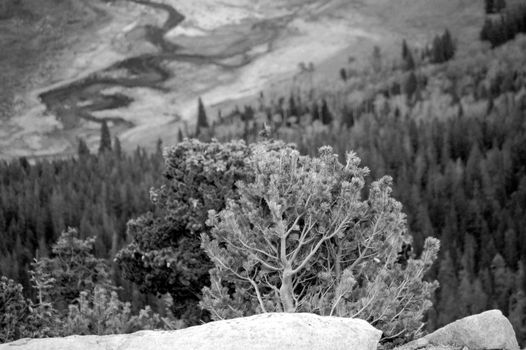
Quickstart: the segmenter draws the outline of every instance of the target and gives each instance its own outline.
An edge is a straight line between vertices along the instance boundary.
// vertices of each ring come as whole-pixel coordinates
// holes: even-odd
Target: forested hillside
[[[206,114],[206,101],[198,101],[195,133],[190,134],[204,141],[242,139],[249,145],[265,136],[294,143],[301,154],[315,156],[321,146],[331,145],[343,163],[347,151],[354,150],[370,170],[373,180],[388,174],[393,177],[393,197],[401,201],[413,242],[404,245],[401,253],[406,259],[421,256],[426,238],[433,236],[441,240],[439,258],[427,275],[428,280],[438,280],[440,285],[433,297],[433,306],[427,314],[427,329],[431,330],[464,316],[497,307],[509,318],[522,345],[526,339],[526,62],[526,11],[522,6],[512,11],[499,2],[485,1],[489,19],[481,30],[481,40],[462,56],[456,55],[454,35],[445,29],[424,50],[404,41],[400,46],[400,56],[394,60],[383,56],[380,47],[371,52],[371,65],[364,70],[356,70],[352,62],[333,77],[327,77],[327,84],[317,87],[297,82],[285,97],[262,93],[256,103],[220,113],[215,119]],[[172,312],[190,324],[209,319],[208,315],[195,312],[202,287],[209,285],[208,270],[210,262],[201,249],[201,233],[209,233],[205,223],[209,209],[220,210],[226,205],[218,199],[230,194],[236,181],[250,178],[241,165],[248,154],[244,146],[220,146],[214,143],[209,148],[186,141],[167,153],[169,161],[163,163],[160,147],[156,153],[147,154],[139,148],[134,154],[122,154],[116,140],[111,148],[105,135],[99,154],[90,154],[82,141],[75,159],[30,163],[23,159],[0,163],[0,273],[21,282],[28,297],[36,298],[36,291],[31,292],[29,267],[34,257],[53,257],[50,248],[68,227],[77,227],[82,239],[96,234],[94,255],[110,262],[117,258],[112,270],[113,283],[124,286],[123,299],[131,301],[134,287],[153,294],[170,294],[175,297]],[[135,295],[135,306],[142,307],[145,300]],[[156,189],[150,202],[148,191],[153,185]]]
[[[159,186],[162,182],[163,161],[160,152],[149,154],[138,148],[133,154],[124,154],[119,151],[118,140],[115,140],[113,150],[105,149],[98,154],[91,154],[82,141],[79,146],[79,154],[78,158],[56,161],[40,161],[32,165],[25,159],[0,163],[0,274],[18,280],[25,288],[26,293],[30,293],[29,268],[35,257],[49,257],[51,245],[55,243],[62,232],[69,227],[78,228],[82,239],[95,236],[94,250],[95,256],[110,260],[126,241],[126,223],[132,217],[152,209],[148,192],[151,186]],[[114,274],[118,282],[118,272]]]

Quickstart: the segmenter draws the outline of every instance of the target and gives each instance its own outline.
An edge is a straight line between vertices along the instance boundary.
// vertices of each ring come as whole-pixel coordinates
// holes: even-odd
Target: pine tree
[[[471,314],[477,314],[487,310],[488,304],[488,296],[484,291],[483,286],[480,279],[476,278],[473,283],[473,293],[471,303]]]
[[[375,45],[373,49],[372,58],[371,63],[372,61],[372,67],[374,72],[380,72],[382,69],[382,56],[381,52],[380,47]]]
[[[318,103],[319,102],[314,101],[311,108],[312,110],[312,120],[315,121],[320,119],[320,109]]]
[[[461,270],[459,274],[460,278],[458,289],[459,291],[459,298],[457,306],[459,309],[459,316],[463,317],[469,315],[473,314],[471,310],[472,308],[473,288],[469,278],[468,274],[465,270]]]
[[[413,56],[413,55],[411,51],[409,51],[407,57],[405,61],[405,69],[408,70],[414,70],[416,66]]]
[[[437,35],[434,39],[433,41],[432,50],[432,58],[431,62],[437,64],[444,62],[445,62],[444,50],[443,41],[442,37]]]
[[[210,272],[211,286],[203,289],[202,306],[211,312],[213,319],[231,318],[265,312],[312,312],[322,315],[363,318],[383,330],[385,338],[402,338],[416,336],[422,325],[423,313],[432,305],[429,299],[437,284],[422,281],[424,272],[429,269],[438,251],[438,240],[431,238],[426,239],[421,259],[408,259],[405,266],[396,262],[404,244],[409,242],[400,203],[389,197],[391,178],[385,177],[372,183],[367,198],[362,199],[368,169],[359,167],[360,159],[352,152],[348,153],[345,165],[340,163],[330,147],[321,147],[318,157],[301,156],[292,147],[273,143],[260,143],[252,146],[252,154],[246,162],[255,174],[255,182],[238,182],[238,197],[228,202],[226,208],[220,212],[210,211],[208,223],[212,228],[211,235],[202,234],[202,246],[216,266]]]
[[[349,128],[353,127],[355,122],[354,118],[354,114],[352,108],[347,106],[348,105],[344,105],[342,113],[342,123],[348,128]]]
[[[444,60],[447,61],[453,58],[455,53],[455,46],[450,32],[446,29],[442,37],[442,45]]]
[[[405,61],[410,53],[410,50],[405,39],[404,39],[402,43],[402,59]]]
[[[510,292],[513,286],[513,279],[511,274],[504,259],[500,254],[496,254],[491,264],[491,274],[493,282],[494,292],[493,300],[497,303],[498,308],[506,312],[508,308]]]
[[[292,93],[291,93],[289,97],[289,116],[292,116],[299,117],[299,113],[295,98]]]
[[[184,138],[183,134],[181,129],[179,127],[177,135],[177,143],[179,143],[183,142]]]
[[[38,333],[34,335],[45,336],[65,336],[75,334],[94,334],[101,335],[105,334],[126,333],[143,329],[156,329],[175,326],[173,315],[169,314],[170,318],[162,320],[158,314],[152,312],[149,306],[139,311],[139,315],[132,315],[130,303],[120,301],[114,286],[109,280],[109,266],[101,259],[96,258],[93,254],[93,247],[94,239],[81,240],[76,230],[70,229],[62,234],[57,243],[52,247],[54,256],[50,258],[36,259],[32,271],[32,282],[38,293],[38,303],[32,308],[30,321],[39,323]]]
[[[97,258],[93,255],[93,251],[95,242],[95,238],[84,240],[80,239],[77,230],[73,229],[69,229],[62,233],[58,241],[52,248],[52,257],[36,260],[32,269],[33,281],[35,286],[48,286],[39,290],[41,301],[52,303],[59,310],[67,310],[68,305],[73,303],[83,290],[92,290],[96,284],[105,287],[109,287],[111,283],[109,279],[109,267],[103,259]]]
[[[340,78],[345,82],[346,82],[348,78],[347,75],[347,70],[345,68],[341,68],[340,71]]]
[[[328,106],[328,105],[325,99],[322,100],[321,113],[321,120],[324,125],[328,125],[332,123],[333,118]]]
[[[440,262],[438,277],[438,280],[440,284],[439,293],[439,302],[437,306],[438,314],[438,325],[442,326],[451,322],[459,318],[460,316],[460,310],[457,305],[459,300],[458,290],[459,282],[454,268],[453,261],[449,252],[446,252]]]
[[[101,134],[99,148],[99,154],[101,154],[107,151],[111,151],[112,147],[111,142],[111,137],[109,128],[105,119],[102,123],[101,126]]]
[[[416,75],[412,70],[409,74],[405,83],[405,92],[409,99],[412,99],[417,90],[418,86],[418,83]]]
[[[526,339],[526,294],[523,290],[519,290],[514,293],[510,299],[509,314],[508,318],[514,329],[517,337],[517,339]]]
[[[114,138],[114,152],[118,159],[122,157],[122,149],[120,141],[118,137],[116,135]]]
[[[79,157],[81,157],[86,156],[90,154],[90,151],[84,139],[83,138],[79,138],[78,141],[78,149],[77,153]]]
[[[402,43],[402,58],[404,65],[404,69],[407,70],[413,70],[415,67],[415,63],[412,51],[409,48],[405,39],[404,39]]]
[[[148,213],[129,222],[127,234],[131,239],[131,243],[117,254],[116,258],[125,278],[137,284],[141,291],[157,294],[170,293],[174,300],[174,311],[177,317],[185,318],[189,324],[197,324],[203,318],[207,318],[206,313],[202,314],[197,306],[201,288],[209,283],[208,272],[210,268],[210,262],[201,248],[199,234],[210,231],[205,224],[209,210],[221,210],[225,206],[227,198],[231,197],[238,181],[251,176],[246,167],[245,161],[249,151],[248,147],[240,141],[223,144],[216,141],[209,143],[186,139],[168,150],[165,161],[166,168],[164,172],[168,185],[150,191],[152,202],[159,209],[154,213]]]
[[[21,285],[12,280],[4,276],[1,276],[0,281],[0,343],[9,342],[28,335],[27,331],[27,323],[30,313],[29,303],[24,297],[22,291],[23,289]]]
[[[204,128],[208,128],[209,126],[205,109],[201,98],[199,98],[198,101],[198,109],[197,120],[195,136],[199,136],[201,133],[201,129]]]

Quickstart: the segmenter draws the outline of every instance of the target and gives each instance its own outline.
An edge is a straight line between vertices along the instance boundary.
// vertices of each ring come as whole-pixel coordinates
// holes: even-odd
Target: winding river
[[[115,109],[128,106],[133,102],[132,98],[122,93],[114,93],[108,92],[108,88],[119,87],[131,88],[138,87],[165,90],[162,83],[172,77],[172,72],[164,67],[167,61],[176,61],[200,64],[214,64],[226,69],[234,69],[239,68],[247,64],[264,52],[250,57],[247,53],[253,46],[263,43],[271,43],[278,35],[280,25],[269,21],[263,21],[256,25],[263,26],[267,34],[258,40],[252,40],[247,36],[247,42],[227,47],[220,54],[206,55],[181,53],[181,48],[165,39],[165,34],[180,24],[186,18],[170,5],[143,0],[128,0],[137,4],[164,11],[168,17],[160,27],[149,25],[144,26],[146,40],[158,48],[159,52],[150,54],[145,54],[125,59],[76,81],[41,93],[39,97],[49,113],[53,114],[63,124],[66,129],[75,127],[80,119],[101,123],[105,120],[129,129],[135,125],[131,122],[119,117],[96,117],[93,113],[99,111]],[[233,60],[228,61],[233,57],[241,57],[241,59]]]

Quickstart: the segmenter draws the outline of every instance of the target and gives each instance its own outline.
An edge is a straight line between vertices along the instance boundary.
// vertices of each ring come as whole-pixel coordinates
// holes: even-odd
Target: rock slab
[[[492,350],[496,349],[509,350],[519,350],[519,346],[512,326],[508,319],[502,314],[500,310],[491,310],[479,314],[466,317],[447,325],[424,337],[409,343],[399,348],[405,350],[412,350],[424,348],[433,349],[437,347],[453,347],[457,348],[466,347],[470,349],[485,350]]]
[[[305,313],[268,313],[247,317],[218,321],[174,331],[142,331],[130,334],[99,336],[71,336],[62,338],[24,339],[1,345],[0,350],[170,350],[219,350],[223,349],[236,350],[309,350],[313,349],[322,350],[376,350],[382,333],[365,321],[358,319],[326,317]]]

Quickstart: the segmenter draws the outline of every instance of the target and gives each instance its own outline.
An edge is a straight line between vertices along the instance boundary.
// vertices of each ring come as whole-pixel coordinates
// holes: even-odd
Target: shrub
[[[32,337],[55,336],[66,336],[74,334],[94,334],[98,335],[122,333],[127,333],[144,329],[172,329],[181,328],[184,324],[168,313],[167,317],[162,317],[147,307],[134,316],[131,312],[131,304],[120,300],[115,287],[108,279],[109,269],[103,260],[92,256],[94,238],[82,240],[76,230],[70,229],[61,235],[56,244],[52,248],[53,256],[36,260],[31,271],[33,285],[37,291],[38,303],[31,308],[31,315],[26,323],[35,326],[31,333],[25,334]]]
[[[237,195],[228,200],[226,208],[220,211],[211,211],[207,223],[212,227],[211,234],[202,234],[202,246],[215,265],[210,272],[211,285],[203,289],[202,307],[209,311],[215,320],[267,312],[312,312],[322,315],[363,318],[383,331],[385,340],[393,338],[410,338],[420,333],[424,313],[431,305],[429,298],[437,286],[437,282],[425,282],[422,277],[435,260],[439,247],[439,240],[428,238],[421,258],[404,261],[399,257],[403,245],[412,241],[406,230],[406,219],[400,203],[391,197],[391,178],[385,177],[372,183],[366,198],[362,200],[368,169],[359,167],[360,159],[353,153],[348,153],[345,166],[340,163],[330,147],[322,147],[318,158],[302,156],[292,147],[282,145],[281,149],[263,143],[254,145],[247,163],[256,178],[253,182],[238,182]]]
[[[183,327],[183,323],[172,318],[162,317],[158,314],[153,312],[149,306],[141,310],[138,315],[131,315],[131,303],[120,301],[116,292],[108,290],[102,287],[97,287],[91,292],[85,291],[81,292],[77,304],[70,304],[68,313],[62,328],[63,336],[75,334],[85,335],[92,334],[100,335],[129,333],[146,329],[177,329]]]
[[[23,295],[23,286],[4,276],[3,275],[0,279],[0,343],[13,341],[20,338],[28,337],[52,336],[56,335],[50,327],[50,323],[53,319],[54,314],[46,307],[33,306],[30,300],[26,299]]]
[[[22,293],[23,289],[21,285],[6,277],[2,276],[0,279],[0,343],[7,342],[17,339],[25,335],[28,330],[28,320],[30,313],[29,303],[24,297]]]
[[[97,284],[111,289],[111,282],[109,276],[109,268],[104,259],[96,258],[93,254],[93,248],[96,238],[89,238],[85,240],[80,239],[77,230],[71,228],[62,233],[58,240],[52,247],[52,257],[39,259],[33,263],[31,272],[33,284],[37,291],[39,304],[50,303],[58,310],[67,310],[69,304],[75,301],[83,290],[93,290]]]
[[[242,142],[234,142],[223,144],[216,141],[209,143],[203,143],[196,140],[185,140],[165,152],[165,176],[169,183],[156,190],[151,190],[151,198],[159,214],[148,213],[128,223],[128,234],[132,242],[117,254],[116,259],[123,272],[125,278],[137,284],[142,291],[157,294],[170,293],[174,300],[174,315],[196,325],[200,318],[206,318],[198,307],[202,287],[209,283],[208,271],[212,266],[206,255],[200,248],[200,233],[210,230],[205,224],[209,210],[222,210],[225,205],[225,199],[233,196],[236,181],[249,178],[244,161],[250,149]]]

